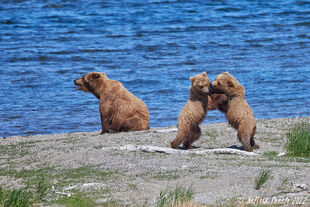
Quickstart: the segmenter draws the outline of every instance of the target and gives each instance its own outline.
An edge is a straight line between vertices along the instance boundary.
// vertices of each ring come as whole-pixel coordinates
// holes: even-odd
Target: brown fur
[[[189,78],[192,83],[190,90],[190,96],[186,104],[182,109],[178,118],[178,122],[177,124],[178,130],[176,138],[171,142],[171,147],[176,148],[183,142],[185,148],[187,149],[191,148],[192,143],[198,139],[201,134],[201,130],[199,125],[204,119],[207,112],[208,101],[209,83],[209,79],[206,73],[204,72],[200,74]]]
[[[93,93],[100,101],[99,109],[101,118],[102,129],[102,133],[111,132],[130,131],[134,131],[145,130],[149,129],[149,112],[144,102],[135,96],[127,90],[125,88],[119,81],[111,80],[107,77],[105,73],[93,72],[85,75],[81,78],[75,80],[74,83],[78,87],[77,89]]]
[[[210,94],[208,97],[208,110],[216,110],[216,109],[224,113],[226,113],[227,110],[228,98],[225,94]]]
[[[211,91],[217,92],[221,92],[227,95],[229,101],[224,111],[229,124],[233,127],[238,130],[238,138],[242,143],[245,150],[248,151],[259,148],[259,145],[255,144],[254,137],[256,130],[256,122],[251,108],[245,99],[245,90],[243,86],[232,76],[227,72],[226,72],[217,76],[215,80],[211,83]]]

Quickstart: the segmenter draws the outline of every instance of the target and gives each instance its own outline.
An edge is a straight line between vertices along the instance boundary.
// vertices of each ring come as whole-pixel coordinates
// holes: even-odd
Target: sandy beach
[[[224,149],[231,148],[243,152],[234,129],[226,123],[207,124],[201,125],[202,135],[198,141],[194,143],[195,148],[188,153],[181,149],[170,151],[170,142],[176,137],[176,129],[172,127],[168,128],[153,128],[147,131],[107,134],[101,135],[99,131],[95,132],[83,132],[67,134],[3,137],[0,143],[0,185],[6,189],[18,188],[27,185],[31,187],[39,179],[44,177],[54,190],[49,191],[46,201],[39,205],[44,206],[59,206],[56,200],[64,196],[77,194],[88,197],[100,205],[111,202],[118,206],[155,206],[160,192],[166,189],[173,189],[177,186],[191,187],[195,193],[194,200],[196,204],[244,206],[258,198],[257,203],[263,199],[269,199],[269,204],[273,204],[280,199],[288,199],[287,207],[293,205],[293,201],[302,201],[305,206],[309,204],[310,198],[310,160],[306,158],[292,158],[285,155],[286,151],[285,146],[287,142],[286,134],[296,122],[305,121],[310,123],[310,116],[301,118],[285,118],[257,120],[257,133],[254,137],[261,148],[250,154],[210,152],[210,149]],[[271,170],[271,177],[258,191],[254,187],[254,180],[262,170]],[[306,188],[301,187],[302,183]],[[152,151],[152,147],[157,149]]]

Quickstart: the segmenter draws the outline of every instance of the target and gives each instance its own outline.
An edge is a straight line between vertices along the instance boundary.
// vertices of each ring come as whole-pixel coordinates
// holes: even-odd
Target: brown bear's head
[[[96,91],[101,88],[102,84],[104,79],[107,79],[106,74],[102,72],[93,72],[86,74],[80,78],[75,80],[74,79],[74,84],[76,85],[78,90],[82,90],[85,92],[90,92],[94,94],[94,95],[98,97],[99,95]]]
[[[192,77],[190,77],[190,81],[192,82],[191,89],[192,90],[194,90],[196,94],[197,93],[201,95],[207,95],[209,92],[209,86],[210,82],[206,72],[204,72],[202,73]]]
[[[223,73],[218,75],[214,81],[210,84],[211,92],[212,93],[224,93],[228,96],[232,96],[239,95],[244,96],[244,89],[243,87],[234,77],[229,74],[229,72],[225,72]]]

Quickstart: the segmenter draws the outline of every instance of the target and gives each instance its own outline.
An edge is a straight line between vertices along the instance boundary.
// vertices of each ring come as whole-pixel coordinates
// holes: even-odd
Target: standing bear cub
[[[90,92],[94,94],[100,101],[99,109],[101,118],[102,129],[102,133],[111,132],[130,131],[134,131],[145,130],[149,129],[149,112],[146,106],[143,101],[138,98],[128,91],[119,81],[111,80],[107,77],[105,73],[101,72],[91,72],[78,79],[74,80],[74,84],[76,85],[78,90],[82,90],[85,92]]]
[[[204,119],[207,111],[208,105],[208,100],[209,86],[210,82],[206,72],[204,72],[189,79],[192,83],[189,90],[190,96],[186,104],[182,109],[178,118],[177,124],[178,130],[176,138],[171,142],[171,147],[175,149],[183,142],[185,148],[190,149],[193,142],[199,138],[201,134],[201,130],[199,125]]]
[[[245,150],[248,151],[259,148],[259,145],[256,144],[254,140],[254,136],[256,132],[256,122],[251,108],[245,99],[245,90],[243,86],[232,76],[227,72],[226,72],[217,76],[215,80],[211,83],[210,88],[210,93],[224,93],[228,98],[228,103],[224,105],[222,112],[225,112],[228,123],[238,131],[238,138],[242,143]]]

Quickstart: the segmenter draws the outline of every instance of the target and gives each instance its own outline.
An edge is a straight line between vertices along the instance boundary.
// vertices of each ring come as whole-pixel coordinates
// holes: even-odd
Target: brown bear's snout
[[[212,85],[212,81],[209,86],[209,91],[210,93],[214,92],[215,88],[213,84]]]
[[[215,88],[217,85],[215,81],[214,81],[210,83],[210,87],[213,88]]]
[[[217,84],[213,81],[211,84],[210,82],[209,90],[210,92],[208,93],[213,94],[222,94],[226,93],[222,90],[217,88]]]
[[[212,89],[213,88],[212,81],[209,85],[209,88]]]
[[[75,80],[74,81],[74,85],[78,86],[77,87],[77,89],[81,89],[82,83],[81,79],[77,79]]]
[[[209,88],[207,87],[203,87],[203,90],[202,91],[207,94],[209,93]]]

